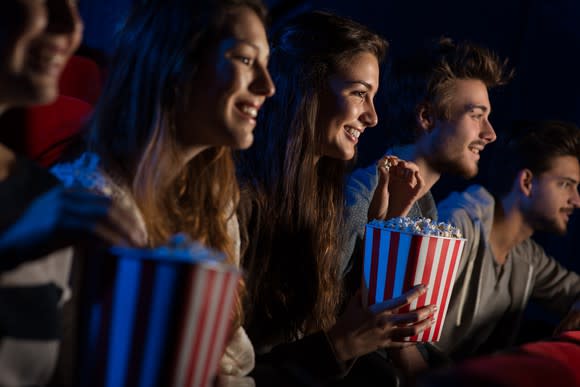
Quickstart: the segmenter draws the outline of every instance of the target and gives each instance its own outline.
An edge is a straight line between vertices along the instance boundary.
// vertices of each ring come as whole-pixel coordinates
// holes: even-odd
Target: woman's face
[[[320,147],[320,155],[342,160],[351,160],[354,156],[359,136],[364,132],[365,128],[375,126],[378,121],[376,112],[374,107],[373,100],[378,88],[379,78],[379,67],[377,58],[372,53],[363,52],[356,55],[341,66],[338,71],[329,78],[327,88],[321,93],[319,110],[316,127],[323,135],[322,143]]]
[[[181,115],[178,124],[181,143],[186,146],[228,146],[238,149],[247,149],[253,142],[253,132],[259,110],[266,98],[272,96],[275,90],[267,68],[269,53],[269,46],[263,24],[254,11],[246,7],[236,7],[231,10],[227,18],[224,36],[203,62],[192,84],[192,92],[187,112]]]
[[[74,0],[1,0],[0,8],[0,106],[15,106],[50,102],[58,96],[58,81],[67,61],[80,43],[82,35],[82,23]]]

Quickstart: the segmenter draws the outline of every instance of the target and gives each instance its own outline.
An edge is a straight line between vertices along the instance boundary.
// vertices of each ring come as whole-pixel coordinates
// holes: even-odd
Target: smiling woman
[[[263,380],[267,375],[257,373],[258,385],[300,385],[306,380],[323,385],[346,374],[353,359],[388,344],[394,339],[409,335],[427,325],[428,308],[401,316],[401,327],[390,321],[391,307],[376,315],[363,308],[358,297],[353,298],[343,314],[337,317],[342,300],[338,253],[341,240],[340,234],[344,203],[343,194],[346,163],[354,157],[358,138],[364,130],[377,124],[373,100],[378,88],[380,63],[388,46],[383,39],[354,21],[323,12],[312,12],[297,17],[282,28],[275,38],[272,50],[270,70],[277,88],[277,94],[264,104],[264,113],[256,130],[256,145],[240,154],[240,170],[243,185],[239,215],[242,228],[243,264],[248,274],[247,329],[259,355],[258,364],[272,365],[281,372],[276,380]],[[421,291],[416,289],[402,298],[414,299]],[[367,385],[367,380],[355,379],[354,385]],[[406,299],[394,300],[392,305],[406,304]],[[374,381],[386,382],[380,377]]]
[[[355,146],[366,127],[372,127],[376,125],[378,120],[373,103],[373,99],[378,89],[379,77],[379,66],[377,57],[373,54],[368,52],[362,52],[353,56],[347,63],[340,65],[337,72],[330,77],[327,87],[322,91],[320,101],[320,111],[316,125],[327,134],[321,143],[320,155],[341,160],[351,160],[355,154]]]
[[[231,264],[239,261],[239,239],[237,219],[234,212],[239,196],[230,149],[246,148],[252,144],[257,113],[266,98],[275,92],[268,71],[269,46],[264,27],[265,9],[259,0],[192,1],[188,0],[153,0],[136,4],[119,35],[113,55],[109,77],[89,126],[88,149],[75,162],[58,165],[54,172],[73,170],[89,186],[129,209],[138,220],[132,226],[147,235],[147,245],[154,246],[166,243],[173,234],[182,232],[205,245],[224,252]],[[221,363],[222,380],[233,379],[233,385],[245,385],[250,382],[244,377],[254,366],[253,349],[241,325],[243,314],[239,301],[233,316],[230,342]],[[102,265],[102,259],[79,259],[78,278],[91,279],[92,267],[82,267],[83,263]],[[59,175],[65,182],[68,176],[64,173]]]
[[[228,21],[224,28],[225,38],[209,52],[202,62],[193,80],[199,92],[193,93],[177,120],[181,146],[196,145],[226,145],[235,148],[248,148],[253,142],[253,132],[258,111],[267,97],[273,95],[274,87],[267,70],[269,48],[262,22],[256,13],[246,7],[228,14]],[[187,127],[191,121],[196,121],[200,128],[214,128],[214,130],[202,130],[190,131]]]
[[[0,23],[3,27],[3,32],[0,38],[0,56],[1,60],[0,83],[0,110],[9,106],[18,106],[50,102],[58,96],[58,81],[65,64],[81,42],[82,25],[76,6],[72,1],[54,0],[44,2],[32,0],[7,0],[0,3]]]

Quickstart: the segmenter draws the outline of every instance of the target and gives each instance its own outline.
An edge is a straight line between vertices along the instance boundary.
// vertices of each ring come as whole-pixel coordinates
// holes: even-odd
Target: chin
[[[37,91],[33,97],[31,95],[30,104],[39,105],[44,105],[52,103],[57,99],[58,95],[58,91],[56,87],[48,89],[47,88]]]
[[[343,153],[341,158],[340,159],[344,161],[348,161],[353,160],[356,154],[356,148],[351,148],[353,149],[349,149],[344,152]]]
[[[566,234],[567,232],[567,224],[562,224],[555,222],[547,226],[544,230],[545,231],[558,235],[562,236]]]
[[[250,148],[254,142],[254,138],[253,134],[248,135],[242,138],[238,138],[234,139],[234,141],[232,145],[232,148],[240,150],[244,150]]]
[[[479,170],[478,165],[476,164],[465,164],[460,166],[459,167],[459,175],[464,178],[466,179],[470,179],[474,177],[478,174]]]

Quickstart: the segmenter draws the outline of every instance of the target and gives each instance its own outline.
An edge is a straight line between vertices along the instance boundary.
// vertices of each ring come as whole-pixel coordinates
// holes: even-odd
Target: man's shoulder
[[[439,215],[441,219],[445,219],[445,217],[455,213],[467,213],[472,218],[480,218],[486,213],[493,209],[494,205],[494,198],[484,187],[477,185],[473,185],[461,192],[453,192],[439,203],[438,208]]]
[[[519,260],[523,260],[531,264],[535,258],[536,259],[539,257],[551,259],[547,254],[542,246],[541,246],[531,238],[527,238],[512,248],[511,253],[512,257]]]

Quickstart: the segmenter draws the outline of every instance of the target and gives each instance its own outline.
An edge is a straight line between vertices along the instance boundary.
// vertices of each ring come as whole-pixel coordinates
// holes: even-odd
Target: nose
[[[371,99],[369,102],[365,104],[367,106],[365,110],[361,116],[360,119],[361,122],[368,127],[373,127],[377,125],[378,123],[378,118],[373,101]]]
[[[489,143],[494,142],[497,138],[496,132],[495,131],[493,127],[487,118],[483,120],[482,125],[480,136],[482,138]]]
[[[572,196],[570,199],[570,204],[575,208],[579,208],[580,206],[580,195],[577,189],[574,189]]]
[[[77,7],[72,1],[66,0],[48,0],[46,3],[49,19],[47,28],[47,32],[53,34],[74,36],[81,33],[83,28],[83,24],[80,18]]]
[[[272,97],[275,93],[275,86],[269,73],[267,67],[259,64],[256,68],[256,76],[254,80],[251,85],[251,91],[259,95],[262,95],[266,97]]]

